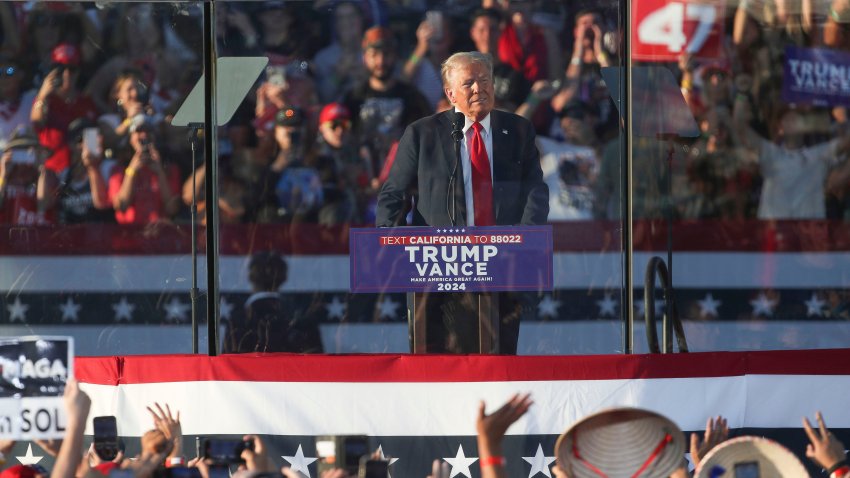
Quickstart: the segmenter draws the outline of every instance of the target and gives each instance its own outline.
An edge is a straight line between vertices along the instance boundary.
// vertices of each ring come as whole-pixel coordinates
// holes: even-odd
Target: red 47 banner
[[[724,32],[724,18],[725,4],[723,0],[697,2],[692,0],[673,1],[665,0],[634,0],[633,6],[632,53],[633,60],[666,62],[677,60],[680,54],[684,51],[701,58],[719,58],[722,53],[722,40]]]

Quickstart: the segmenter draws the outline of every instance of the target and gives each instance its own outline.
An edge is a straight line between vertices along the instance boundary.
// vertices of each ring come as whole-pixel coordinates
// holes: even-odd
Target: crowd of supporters
[[[270,62],[228,124],[219,129],[220,182],[218,202],[222,223],[264,223],[373,224],[376,195],[392,164],[397,142],[409,122],[448,108],[439,72],[441,63],[454,51],[478,50],[494,57],[497,107],[524,115],[535,125],[545,178],[550,188],[550,221],[620,218],[621,152],[620,120],[601,71],[623,63],[616,2],[549,2],[529,0],[464,0],[435,3],[412,0],[318,0],[314,2],[223,2],[216,5],[217,50],[220,56],[267,56]],[[201,157],[193,161],[186,129],[169,124],[202,70],[202,9],[198,3],[48,2],[5,2],[0,5],[0,207],[0,223],[22,225],[110,222],[133,224],[186,220],[194,196],[203,211],[205,171]],[[802,106],[781,101],[786,46],[845,49],[850,8],[845,0],[835,0],[824,12],[784,0],[730,2],[720,8],[718,23],[725,26],[719,59],[683,53],[677,63],[653,63],[675,74],[702,135],[695,141],[634,137],[634,209],[636,217],[655,218],[670,213],[679,219],[842,219],[850,215],[847,111],[843,106]],[[658,113],[634,111],[635,124],[655,120]],[[665,177],[665,159],[672,146],[672,178]]]
[[[674,422],[659,413],[637,408],[617,407],[598,411],[571,424],[556,442],[553,459],[532,471],[559,478],[622,476],[657,478],[682,478],[805,477],[809,474],[795,454],[777,442],[756,436],[741,436],[731,439],[727,420],[720,416],[708,419],[704,434],[692,433],[689,440]],[[84,433],[92,404],[89,396],[70,378],[65,389],[64,402],[68,425],[63,440],[36,440],[37,444],[55,458],[52,471],[37,465],[14,464],[0,472],[1,478],[156,478],[160,477],[211,478],[222,476],[245,478],[299,478],[312,476],[308,468],[279,467],[263,439],[255,435],[245,435],[241,441],[229,442],[226,450],[206,443],[195,458],[187,457],[179,411],[172,411],[168,405],[155,404],[146,408],[153,420],[153,428],[141,435],[137,456],[130,457],[129,448],[113,434],[109,440],[95,442],[84,452]],[[475,420],[481,478],[507,478],[503,442],[508,428],[529,412],[534,404],[529,394],[516,394],[488,415],[485,402],[481,400]],[[832,478],[848,478],[850,472],[843,443],[829,431],[819,411],[814,427],[806,417],[801,420],[808,441],[804,454]],[[330,456],[319,464],[320,478],[389,478],[392,460],[379,448],[374,454],[352,457],[360,463],[357,475],[348,468],[350,451],[346,448],[346,458]],[[462,473],[449,467],[448,460],[434,460],[429,478],[448,478]],[[15,441],[3,440],[0,444],[0,459],[14,447]],[[384,464],[379,473],[363,467],[370,458]],[[469,477],[468,465],[464,474]]]

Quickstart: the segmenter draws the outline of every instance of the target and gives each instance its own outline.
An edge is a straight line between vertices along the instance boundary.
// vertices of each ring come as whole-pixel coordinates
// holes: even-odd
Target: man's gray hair
[[[441,77],[444,85],[448,87],[449,83],[448,78],[453,70],[471,64],[476,63],[485,67],[489,73],[491,80],[493,76],[493,62],[489,54],[485,54],[475,51],[469,52],[459,52],[452,55],[441,64]]]

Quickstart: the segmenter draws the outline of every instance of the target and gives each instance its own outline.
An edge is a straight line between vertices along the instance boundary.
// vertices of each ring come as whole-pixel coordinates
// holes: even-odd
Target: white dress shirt
[[[465,116],[465,124],[463,128],[464,140],[461,144],[461,161],[463,173],[463,179],[466,210],[466,224],[470,226],[474,226],[474,203],[472,186],[470,149],[474,131],[472,128],[473,121]],[[493,154],[491,120],[491,115],[489,114],[480,121],[482,128],[481,133],[487,153],[491,175],[491,182],[493,177]]]

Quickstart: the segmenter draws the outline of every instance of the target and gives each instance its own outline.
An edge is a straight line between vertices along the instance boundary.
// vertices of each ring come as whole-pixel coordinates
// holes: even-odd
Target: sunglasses
[[[332,120],[325,123],[329,124],[331,129],[336,129],[340,127],[344,129],[348,129],[351,123],[347,120]]]

